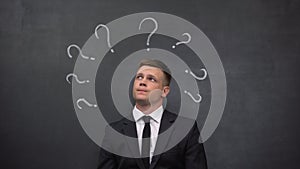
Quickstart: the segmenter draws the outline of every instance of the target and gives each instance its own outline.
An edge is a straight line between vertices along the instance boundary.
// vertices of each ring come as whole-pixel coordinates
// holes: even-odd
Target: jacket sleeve
[[[116,162],[114,158],[114,154],[111,153],[107,151],[102,148],[100,149],[99,158],[99,163],[97,169],[116,169]]]
[[[102,142],[102,147],[100,148],[99,157],[99,161],[97,169],[116,169],[117,167],[116,159],[115,158],[115,154],[109,152],[110,148],[110,142],[109,140],[110,136],[108,127],[106,127],[105,131],[105,135]],[[103,148],[104,146],[105,148],[105,149]]]
[[[188,138],[185,154],[185,168],[188,169],[207,169],[207,162],[204,148],[203,143],[200,143],[199,140],[200,134],[197,125],[196,121],[189,133]]]

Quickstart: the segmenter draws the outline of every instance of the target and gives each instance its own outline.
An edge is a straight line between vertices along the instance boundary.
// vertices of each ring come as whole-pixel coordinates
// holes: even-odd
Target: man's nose
[[[139,86],[145,86],[146,88],[146,83],[142,82],[140,82]]]
[[[143,80],[142,78],[139,84],[139,86],[146,86],[145,79],[144,77]]]

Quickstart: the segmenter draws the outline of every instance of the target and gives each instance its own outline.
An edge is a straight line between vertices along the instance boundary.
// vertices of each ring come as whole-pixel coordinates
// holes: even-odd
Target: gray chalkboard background
[[[180,0],[151,1],[125,0],[121,1],[105,0],[82,1],[78,0],[1,0],[0,5],[0,71],[1,75],[0,86],[0,138],[0,168],[6,169],[89,169],[96,168],[99,148],[85,133],[79,123],[73,108],[71,86],[64,80],[67,73],[72,72],[76,60],[67,58],[66,47],[74,42],[81,47],[91,35],[97,23],[107,23],[122,16],[138,12],[149,12],[153,11],[174,14],[191,22],[201,29],[209,38],[217,50],[223,63],[227,80],[228,93],[226,105],[222,120],[214,134],[205,144],[209,169],[299,169],[300,147],[299,81],[300,29],[300,0],[250,0],[246,1],[236,0]]]

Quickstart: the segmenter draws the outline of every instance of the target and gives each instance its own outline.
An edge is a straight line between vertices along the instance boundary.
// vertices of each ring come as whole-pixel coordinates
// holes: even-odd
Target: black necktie
[[[142,117],[145,123],[145,125],[143,131],[142,148],[142,157],[143,157],[142,159],[144,163],[146,169],[149,169],[150,163],[150,138],[151,134],[150,123],[150,118],[152,117],[148,116],[144,116]]]

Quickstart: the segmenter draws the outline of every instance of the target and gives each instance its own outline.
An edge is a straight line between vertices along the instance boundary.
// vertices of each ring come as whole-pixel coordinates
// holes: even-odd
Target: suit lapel
[[[133,138],[137,138],[137,132],[135,123],[133,119],[133,117],[130,117],[129,121],[127,118],[123,123],[123,134],[126,136],[133,137],[131,138],[125,137],[125,141],[126,140],[130,150],[134,158],[135,157],[139,157],[140,155],[138,143],[137,139],[133,139]],[[142,158],[135,158],[136,161],[139,168],[144,169],[145,169],[143,162],[141,159]]]
[[[176,119],[176,117],[175,115],[171,115],[171,113],[165,110],[163,114],[159,130],[159,136],[157,140],[156,147],[155,145],[155,150],[154,154],[160,153],[160,154],[153,156],[151,164],[149,169],[153,169],[158,161],[160,157],[162,152],[164,152],[166,146],[169,141],[171,135],[174,129],[174,125],[173,127],[172,124]],[[165,131],[168,129],[169,129],[170,126],[170,132],[163,132]],[[161,134],[162,133],[164,134]]]

